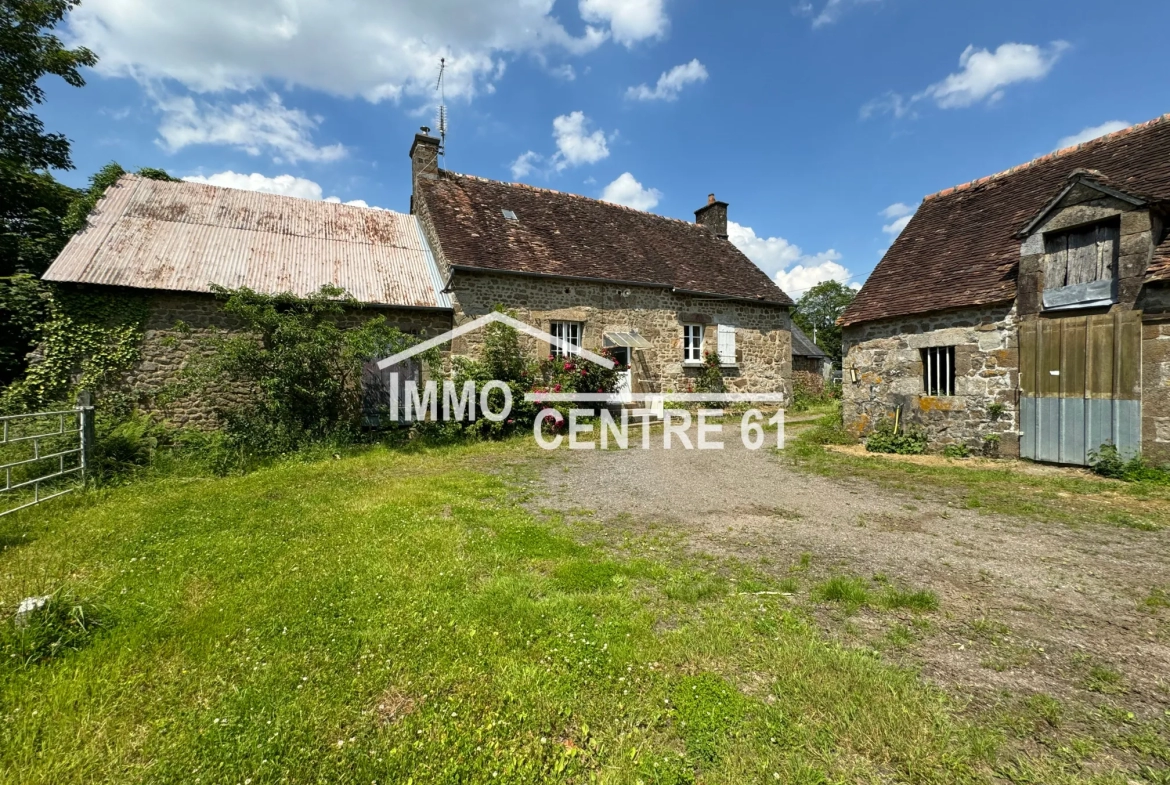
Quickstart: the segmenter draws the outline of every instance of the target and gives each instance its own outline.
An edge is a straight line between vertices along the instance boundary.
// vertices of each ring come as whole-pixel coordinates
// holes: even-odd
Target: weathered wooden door
[[[1021,323],[1019,331],[1020,372],[1021,456],[1039,461],[1085,465],[1089,464],[1089,453],[1107,443],[1116,446],[1124,458],[1134,456],[1141,448],[1141,325],[1139,312],[1128,311],[1109,314],[1036,320]]]

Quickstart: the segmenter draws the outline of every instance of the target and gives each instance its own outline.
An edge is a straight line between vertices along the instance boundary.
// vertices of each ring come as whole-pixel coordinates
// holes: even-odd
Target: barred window
[[[955,394],[955,347],[951,346],[925,348],[921,350],[923,367],[924,392],[930,396],[950,396]]]

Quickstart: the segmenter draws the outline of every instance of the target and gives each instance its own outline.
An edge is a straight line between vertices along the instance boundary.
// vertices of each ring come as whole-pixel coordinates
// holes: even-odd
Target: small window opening
[[[516,213],[514,211],[507,209],[503,209],[502,212],[503,215],[506,220],[514,221],[518,220]]]
[[[1106,280],[1114,279],[1119,246],[1119,221],[1115,220],[1045,236],[1045,289],[1049,290]]]
[[[929,396],[953,396],[955,392],[955,346],[947,347],[929,347],[921,350],[923,369],[924,392]]]

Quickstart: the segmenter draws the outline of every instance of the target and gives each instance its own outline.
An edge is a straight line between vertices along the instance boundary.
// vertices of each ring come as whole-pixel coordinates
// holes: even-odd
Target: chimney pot
[[[716,200],[714,193],[708,195],[707,204],[695,211],[696,223],[701,224],[718,237],[728,239],[727,226],[727,213],[728,203]]]

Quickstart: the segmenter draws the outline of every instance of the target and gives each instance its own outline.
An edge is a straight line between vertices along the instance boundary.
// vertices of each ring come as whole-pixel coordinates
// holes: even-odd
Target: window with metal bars
[[[955,394],[955,347],[951,346],[921,348],[923,371],[924,392],[927,396],[951,396]]]

